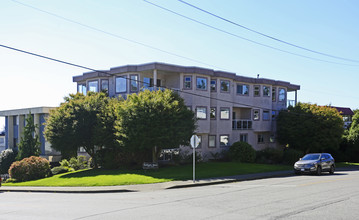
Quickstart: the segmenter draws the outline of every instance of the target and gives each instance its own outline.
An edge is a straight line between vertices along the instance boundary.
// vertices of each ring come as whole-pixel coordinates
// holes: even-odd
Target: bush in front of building
[[[304,156],[304,153],[302,151],[289,148],[288,148],[284,150],[283,161],[283,163],[287,164],[292,165],[302,157]]]
[[[257,154],[256,162],[258,163],[269,164],[279,164],[283,162],[283,156],[284,154],[283,149],[279,148],[266,148],[266,149],[259,151],[256,152]]]
[[[0,153],[0,174],[7,174],[10,167],[12,163],[16,160],[17,153],[18,152],[11,149],[6,149]]]
[[[256,156],[256,152],[251,145],[245,142],[235,142],[229,149],[229,155],[231,159],[231,160],[235,161],[251,163],[255,162]]]
[[[71,171],[71,169],[67,167],[59,166],[52,168],[51,171],[52,175],[58,175],[56,174],[66,173],[70,171]]]
[[[33,180],[39,179],[47,177],[51,175],[50,164],[48,160],[40,157],[32,156],[31,157],[25,158],[20,161],[13,162],[11,166],[10,165],[9,174],[11,179],[14,179],[19,182]]]

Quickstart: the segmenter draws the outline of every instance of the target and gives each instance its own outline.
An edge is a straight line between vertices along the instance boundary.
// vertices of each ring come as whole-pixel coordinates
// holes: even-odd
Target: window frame
[[[97,92],[95,93],[99,92],[99,80],[90,80],[92,81],[88,81],[87,84],[88,86],[87,91],[91,91],[90,89],[90,83],[97,83],[97,87],[96,90],[98,91],[93,91],[91,92]]]
[[[216,135],[208,135],[208,148],[216,148]],[[210,145],[211,141],[210,138],[213,137],[214,137],[214,146],[212,146]]]
[[[105,90],[103,88],[103,82],[107,81],[107,89],[106,89],[108,94],[109,90],[109,79],[101,79],[101,91]]]
[[[183,80],[183,89],[186,90],[192,90],[193,79],[192,75],[184,75]],[[184,85],[186,85],[186,78],[189,77],[190,79],[189,83],[190,87],[188,88]]]
[[[236,92],[237,95],[244,96],[249,96],[250,88],[249,90],[250,86],[247,84],[237,83]],[[243,87],[244,85],[247,89],[247,93],[245,95],[243,92]],[[238,87],[241,86],[242,86],[242,93],[239,93],[238,91]]]
[[[219,113],[220,120],[230,120],[230,107],[221,107],[220,110],[220,115]],[[228,109],[228,118],[222,118],[222,110],[226,110],[224,109]]]
[[[270,111],[268,110],[263,110],[262,113],[262,120],[265,121],[270,121]],[[265,113],[267,113],[267,117],[265,117]]]
[[[228,147],[229,147],[230,143],[229,138],[229,134],[220,134],[219,137],[219,146],[223,148]],[[221,143],[221,137],[225,137],[226,135],[227,139],[227,145],[221,145],[222,141]]]
[[[208,89],[208,78],[207,77],[197,76],[196,77],[196,90],[205,91],[209,90]],[[198,88],[198,79],[204,79],[206,83],[206,85],[204,89],[200,88]]]
[[[130,92],[135,93],[133,92],[138,92],[139,90],[139,84],[140,80],[139,79],[139,75],[137,74],[130,74],[130,81],[129,85],[130,89],[129,87]],[[135,82],[137,86],[136,90],[132,90],[132,83]],[[137,78],[136,80],[132,79],[132,77],[137,77]]]
[[[210,82],[210,92],[217,92],[217,79],[211,79]],[[213,88],[212,84],[213,86],[214,84],[214,88],[215,89],[211,89]],[[213,81],[215,83],[213,84],[212,83]]]
[[[278,95],[278,102],[285,102],[286,100],[286,89],[284,88],[279,88]],[[284,95],[283,93],[284,97],[282,100],[280,97],[281,96],[280,91],[284,91]]]
[[[127,82],[127,76],[125,75],[121,76],[116,76],[115,79],[115,93],[118,94],[122,94],[127,93],[128,89],[127,91],[128,88],[126,87],[128,87]],[[117,79],[123,79],[125,82],[125,89],[123,92],[122,90],[120,91],[117,90],[118,83]]]
[[[77,87],[77,92],[82,94],[85,95],[87,94],[87,89],[86,84],[82,83],[80,84],[78,84]],[[79,88],[80,86],[81,88],[82,89]],[[85,88],[85,92],[84,90]]]
[[[262,87],[262,91],[263,97],[270,97],[271,95],[271,87],[269,86],[263,85]],[[267,89],[267,91],[265,94],[265,89]]]
[[[257,144],[264,144],[265,143],[264,138],[265,140],[264,134],[257,134]]]
[[[196,106],[196,112],[195,110],[196,116],[196,118],[199,120],[207,120],[207,107],[205,106]],[[201,108],[205,109],[205,118],[199,118],[198,115],[198,109]]]
[[[259,121],[260,119],[260,109],[253,109],[253,121]],[[255,112],[258,112],[258,116],[256,119],[255,114],[256,116]]]
[[[239,140],[240,142],[244,142],[248,143],[248,133],[240,133]],[[247,137],[245,139],[247,140],[243,141],[242,138],[242,137]]]
[[[222,80],[221,78],[220,83],[220,92],[223,93],[230,93],[230,81],[228,80]],[[222,89],[222,82],[227,82],[228,84],[228,90],[226,91]]]
[[[253,88],[254,86],[253,92],[253,96],[255,97],[259,97],[262,95],[260,94],[261,86],[259,85],[254,85]],[[256,92],[258,92],[258,93],[256,96]],[[259,90],[256,89],[257,87],[258,89]]]
[[[212,120],[216,120],[217,110],[216,112],[217,108],[215,107],[210,107],[210,119]],[[214,117],[212,117],[212,109],[214,109]]]
[[[272,87],[272,102],[276,102],[276,98],[277,90],[276,92],[277,87]]]

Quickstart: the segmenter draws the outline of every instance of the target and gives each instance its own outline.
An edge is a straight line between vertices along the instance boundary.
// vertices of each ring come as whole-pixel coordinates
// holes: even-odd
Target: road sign
[[[192,148],[197,148],[200,142],[199,137],[196,135],[192,135],[191,140],[190,138],[190,143]]]

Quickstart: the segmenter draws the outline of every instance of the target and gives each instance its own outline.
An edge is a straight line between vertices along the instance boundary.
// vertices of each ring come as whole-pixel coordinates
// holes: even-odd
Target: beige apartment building
[[[275,118],[280,110],[286,109],[288,105],[294,105],[297,101],[297,91],[301,86],[282,81],[260,78],[253,78],[241,76],[232,73],[197,67],[191,67],[160,63],[149,63],[137,65],[129,65],[111,68],[110,70],[88,72],[78,76],[73,77],[73,81],[77,83],[78,91],[84,93],[91,91],[97,92],[101,90],[107,90],[110,97],[119,96],[126,98],[126,94],[137,93],[146,89],[153,90],[169,88],[177,92],[183,97],[188,108],[194,111],[198,119],[198,128],[196,132],[202,142],[197,151],[205,158],[210,158],[212,154],[227,149],[233,143],[237,141],[244,141],[249,143],[257,150],[278,146],[276,139],[276,127]],[[288,93],[292,93],[293,100],[288,100]],[[182,146],[186,151],[189,147]]]

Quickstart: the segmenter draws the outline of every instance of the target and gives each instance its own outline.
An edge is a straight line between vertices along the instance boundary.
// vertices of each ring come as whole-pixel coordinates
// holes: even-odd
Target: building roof
[[[128,65],[110,68],[110,70],[101,70],[83,73],[83,75],[75,76],[73,78],[73,82],[80,82],[89,79],[99,77],[108,77],[109,75],[125,73],[130,72],[143,72],[150,71],[155,69],[161,71],[172,72],[189,73],[193,73],[207,75],[214,77],[220,77],[232,79],[236,81],[245,82],[250,83],[267,84],[286,87],[290,90],[300,90],[300,85],[291,84],[288,82],[269,79],[261,78],[254,78],[236,75],[235,73],[228,72],[198,67],[192,66],[182,66],[156,62],[152,62],[154,63],[150,63],[135,65]]]
[[[51,110],[57,108],[55,107],[32,107],[32,108],[14,109],[10,110],[6,110],[0,111],[0,116],[5,116],[22,115],[27,115],[30,111],[33,115],[34,114],[40,113],[39,114],[45,113],[49,113],[50,111]]]
[[[337,107],[331,106],[332,108],[336,108],[338,112],[342,115],[348,115],[353,116],[354,114],[354,113],[350,108],[344,107]]]

